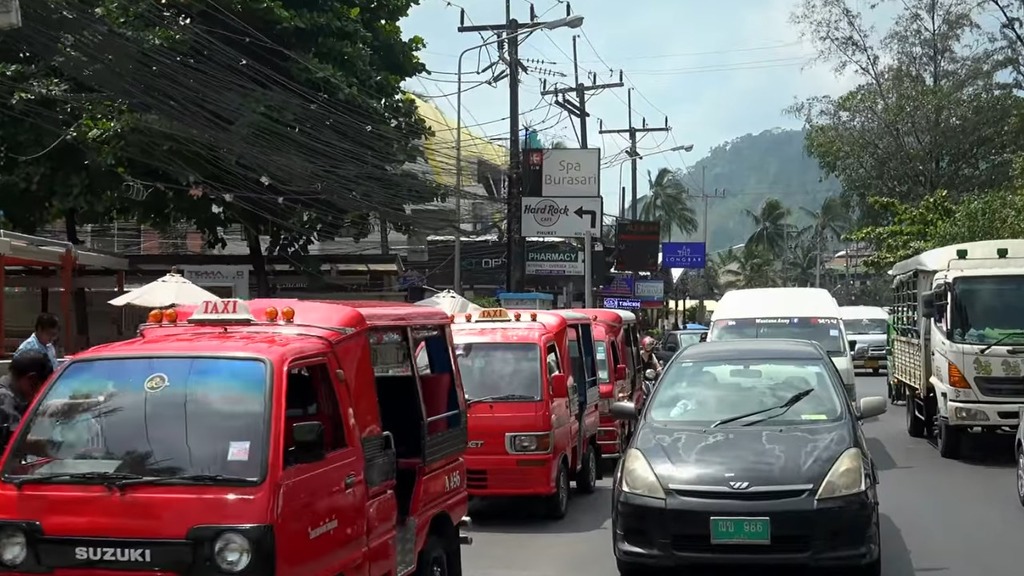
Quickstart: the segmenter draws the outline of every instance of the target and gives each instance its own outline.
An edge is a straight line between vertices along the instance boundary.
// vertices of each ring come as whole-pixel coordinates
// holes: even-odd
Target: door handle
[[[352,473],[345,477],[344,486],[347,491],[352,488],[356,484],[357,478],[356,474]]]

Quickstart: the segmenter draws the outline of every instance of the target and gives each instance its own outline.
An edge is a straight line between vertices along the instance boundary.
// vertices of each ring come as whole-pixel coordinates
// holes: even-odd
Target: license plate
[[[879,362],[876,360],[866,360],[865,363],[865,367],[870,368],[875,368],[879,367]]]
[[[771,531],[769,518],[759,517],[712,517],[710,521],[710,538],[712,544],[770,544]]]

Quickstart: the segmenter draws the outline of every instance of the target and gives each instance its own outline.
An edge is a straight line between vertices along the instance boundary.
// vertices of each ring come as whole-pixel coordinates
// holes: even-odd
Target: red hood
[[[246,488],[195,486],[126,486],[123,493],[92,485],[25,485],[19,491],[10,484],[0,486],[0,518],[39,521],[47,535],[88,537],[182,539],[193,526],[205,524],[268,524],[268,514],[272,513],[263,487]]]

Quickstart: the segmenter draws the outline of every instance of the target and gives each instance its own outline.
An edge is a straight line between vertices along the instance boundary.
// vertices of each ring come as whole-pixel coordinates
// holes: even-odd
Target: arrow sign
[[[575,215],[581,219],[582,219],[586,216],[590,216],[590,221],[589,228],[596,228],[597,212],[593,210],[588,210],[583,208],[583,206],[579,206],[574,212]]]

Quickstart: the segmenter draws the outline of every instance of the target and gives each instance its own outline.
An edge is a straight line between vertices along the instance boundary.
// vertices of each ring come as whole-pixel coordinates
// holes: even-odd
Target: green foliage
[[[160,227],[186,219],[217,243],[224,228],[237,222],[250,232],[270,235],[272,251],[301,255],[316,237],[366,237],[379,221],[406,232],[414,225],[405,216],[405,205],[442,199],[446,191],[401,168],[422,154],[418,143],[428,132],[412,101],[401,93],[401,82],[425,69],[415,54],[424,46],[420,37],[404,39],[397,23],[417,0],[299,2],[295,0],[241,0],[227,4],[174,0],[157,4],[104,0],[47,0],[24,5],[26,27],[0,36],[0,205],[16,227],[29,231],[70,210],[104,220],[114,213]]]
[[[678,233],[689,234],[695,233],[699,227],[694,209],[691,205],[691,197],[682,173],[668,168],[660,168],[655,176],[648,172],[648,193],[637,199],[637,215],[640,220],[660,222],[662,238],[668,242]]]

